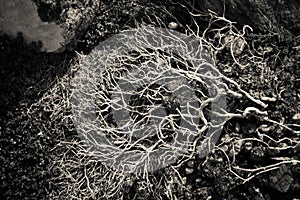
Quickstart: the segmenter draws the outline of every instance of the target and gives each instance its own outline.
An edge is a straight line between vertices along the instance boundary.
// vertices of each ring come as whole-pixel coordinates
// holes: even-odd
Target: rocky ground
[[[0,186],[0,199],[149,199],[300,199],[300,115],[300,37],[294,34],[286,35],[247,29],[237,24],[233,29],[232,23],[216,16],[215,14],[192,17],[185,7],[176,4],[153,1],[151,5],[145,1],[134,2],[125,1],[103,1],[95,15],[89,16],[82,10],[83,17],[90,17],[89,22],[75,31],[75,37],[63,51],[52,53],[41,52],[38,43],[27,44],[20,33],[16,39],[5,35],[0,36],[0,81],[0,161],[1,165]],[[228,83],[232,89],[241,88],[253,97],[268,105],[267,107],[258,104],[246,97],[238,98],[228,97],[228,110],[232,113],[242,113],[247,107],[255,107],[268,115],[252,112],[241,118],[234,117],[226,123],[220,139],[212,153],[201,159],[196,154],[182,165],[175,168],[169,167],[149,175],[148,180],[138,177],[115,174],[95,160],[84,154],[78,136],[72,123],[69,99],[71,91],[70,85],[76,66],[82,55],[86,55],[101,41],[113,34],[139,23],[160,25],[175,22],[179,24],[178,31],[184,31],[184,25],[188,25],[194,31],[209,30],[202,35],[211,47],[218,48],[213,56],[219,70],[231,80],[235,81],[238,85]],[[58,19],[65,21],[69,10],[80,10],[80,1],[64,1],[63,5],[55,1],[36,1],[49,13],[45,19],[54,21]],[[186,7],[196,13],[196,9]]]

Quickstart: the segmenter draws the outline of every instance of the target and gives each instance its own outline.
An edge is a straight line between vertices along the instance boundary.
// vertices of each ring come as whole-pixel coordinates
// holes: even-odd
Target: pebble
[[[170,22],[168,25],[169,30],[170,29],[174,29],[178,28],[178,24],[175,22]]]
[[[186,174],[190,174],[194,172],[194,169],[190,168],[185,168],[185,170]]]
[[[292,119],[296,120],[300,120],[300,113],[295,114],[292,118]]]

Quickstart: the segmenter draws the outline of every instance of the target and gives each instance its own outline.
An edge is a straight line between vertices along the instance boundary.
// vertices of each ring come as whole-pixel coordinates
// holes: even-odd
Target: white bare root
[[[123,152],[132,151],[136,153],[147,152],[134,162],[128,158],[124,158],[123,171],[104,164],[97,160],[97,153],[110,159],[117,155],[112,153],[114,149],[104,145],[87,133],[85,140],[78,136],[78,132],[73,125],[74,117],[71,111],[72,105],[72,83],[74,76],[80,65],[78,64],[72,66],[68,74],[57,80],[38,102],[32,104],[27,113],[29,116],[41,110],[49,115],[49,124],[53,123],[52,130],[45,126],[43,131],[54,134],[60,129],[59,142],[52,150],[52,161],[50,169],[55,175],[51,181],[55,186],[49,197],[53,199],[122,199],[129,188],[136,184],[137,190],[154,195],[159,186],[168,199],[180,199],[176,194],[181,191],[189,191],[186,178],[179,169],[199,154],[201,144],[210,145],[210,142],[201,142],[203,138],[208,141],[215,135],[204,136],[209,127],[222,128],[227,120],[234,118],[246,118],[251,115],[259,117],[264,123],[273,125],[296,134],[300,133],[295,129],[300,127],[296,124],[288,124],[271,119],[270,114],[265,109],[269,106],[264,101],[273,101],[273,99],[265,98],[258,99],[245,89],[236,81],[219,72],[216,68],[212,68],[211,74],[200,74],[202,65],[190,67],[187,61],[180,59],[174,55],[159,53],[159,48],[149,52],[147,48],[142,51],[117,57],[114,63],[104,62],[103,67],[107,73],[102,76],[101,84],[94,83],[96,90],[90,93],[98,97],[98,102],[92,102],[100,109],[96,119],[101,122],[97,126],[91,122],[90,128],[107,132],[113,144],[121,148]],[[259,175],[278,169],[283,165],[299,165],[300,161],[292,158],[280,157],[274,157],[275,164],[250,169],[238,166],[236,158],[240,148],[244,148],[246,142],[254,142],[268,149],[276,151],[299,148],[300,142],[293,138],[286,138],[276,139],[273,135],[262,132],[269,127],[259,127],[254,131],[258,136],[251,135],[245,139],[238,134],[222,141],[218,145],[206,147],[220,153],[225,157],[224,162],[231,173],[245,184]],[[250,53],[248,64],[239,63],[239,57],[243,54],[243,50],[249,46],[244,38],[249,27],[245,26],[241,32],[237,31],[232,22],[211,12],[210,19],[207,29],[203,32],[195,22],[196,30],[186,26],[186,34],[195,38],[199,43],[200,48],[212,57],[212,62],[216,63],[216,55],[226,48],[230,50],[233,62],[245,70],[251,64],[261,65],[263,58]],[[197,110],[197,114],[189,112],[183,113],[175,106],[178,99],[172,97],[162,87],[150,88],[155,82],[146,82],[143,88],[136,88],[136,92],[128,91],[120,93],[121,84],[116,80],[129,81],[133,84],[142,80],[134,76],[122,77],[119,72],[129,72],[128,68],[139,71],[138,63],[145,62],[143,67],[156,63],[169,65],[169,69],[174,68],[170,63],[175,62],[181,64],[170,77],[176,82],[174,89],[182,89],[186,86],[180,82],[180,75],[189,81],[191,88],[184,88],[194,90],[199,93],[201,97],[189,100],[189,109]],[[164,169],[166,173],[161,175],[159,180],[150,170],[168,159],[173,160],[176,156],[166,151],[167,158],[159,159],[157,164],[149,162],[152,153],[158,148],[168,148],[173,145],[166,140],[177,130],[181,128],[185,130],[176,120],[179,115],[181,119],[186,119],[193,126],[197,127],[196,131],[190,134],[196,138],[188,144],[189,148],[177,161]],[[219,98],[224,96],[235,99],[249,99],[254,105],[246,105],[241,111],[237,110],[230,112],[220,106],[209,112],[209,106]],[[131,121],[121,121],[117,128],[110,119],[109,112],[121,110],[121,108],[132,114]],[[150,126],[156,134],[142,135],[133,135],[147,123],[151,124],[151,118],[160,122],[157,126]],[[163,80],[162,71],[156,70],[151,70],[144,74],[144,79],[152,80]],[[168,115],[154,115],[161,111],[154,101],[163,101],[172,113]],[[130,163],[133,167],[135,163],[145,163],[142,167],[136,164],[136,170],[143,171],[139,175],[131,174],[125,170],[126,163]],[[125,101],[127,95],[135,96],[137,99],[141,98],[144,102],[133,101],[133,105],[128,105]],[[209,114],[223,118],[222,122],[214,123],[207,118]],[[211,97],[205,93],[203,89],[209,89],[217,91],[218,95]],[[92,144],[107,148],[107,152],[96,150],[86,144]],[[169,23],[170,28],[183,27],[180,23],[176,21]],[[221,22],[225,25],[221,29],[213,28],[215,24]],[[159,23],[163,26],[162,21],[158,16],[155,20],[155,24]],[[78,54],[78,58],[81,62],[85,60],[85,56]],[[133,131],[124,134],[130,124]],[[193,107],[194,99],[199,105],[198,109]],[[190,13],[194,19],[203,16]],[[240,50],[236,49],[237,42],[241,42]],[[180,48],[188,48],[189,43],[184,45]],[[181,143],[177,148],[172,148],[179,152]],[[202,167],[209,162],[208,157],[206,162],[202,163]],[[208,80],[215,84],[207,84],[205,80]],[[184,94],[176,98],[185,99]],[[196,117],[200,118],[200,122],[195,122]],[[149,35],[153,34],[149,28]],[[87,98],[85,103],[90,103]],[[110,95],[116,95],[112,99]],[[172,106],[177,108],[172,110]],[[64,125],[59,126],[55,123]],[[160,77],[155,79],[151,77]]]

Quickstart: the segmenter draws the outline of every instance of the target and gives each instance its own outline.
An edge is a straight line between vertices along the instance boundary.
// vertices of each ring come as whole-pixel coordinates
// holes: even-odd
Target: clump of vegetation
[[[299,81],[297,63],[298,50],[293,42],[285,42],[278,39],[276,35],[255,35],[250,27],[236,28],[232,22],[212,12],[208,15],[202,15],[187,11],[189,18],[182,22],[172,14],[174,10],[186,10],[186,7],[175,4],[166,9],[152,5],[136,10],[136,16],[146,16],[134,18],[125,25],[133,28],[137,24],[167,27],[172,22],[172,28],[197,39],[199,45],[206,48],[219,72],[219,78],[224,84],[226,95],[227,109],[222,113],[226,119],[219,141],[204,158],[199,157],[201,143],[195,143],[195,149],[181,162],[171,164],[164,168],[142,175],[125,173],[103,164],[86,148],[86,144],[80,137],[74,124],[71,101],[74,77],[79,69],[79,63],[85,60],[82,54],[75,56],[70,52],[60,55],[37,54],[25,47],[18,49],[19,57],[15,62],[8,60],[4,61],[11,65],[25,65],[23,76],[17,71],[10,72],[12,78],[6,81],[12,89],[14,76],[17,83],[27,83],[21,89],[15,88],[20,94],[24,93],[24,98],[15,102],[9,111],[2,110],[1,125],[1,146],[3,165],[2,186],[6,192],[0,194],[6,197],[45,197],[53,199],[167,199],[252,198],[272,198],[276,197],[297,198],[299,188],[299,126],[296,117],[299,100]],[[93,25],[79,45],[87,46],[82,52],[94,45],[101,39],[92,34],[96,29]],[[9,39],[1,38],[10,55],[17,52],[9,48],[23,42],[9,43]],[[43,60],[48,70],[30,70],[31,63],[38,67]],[[36,55],[31,61],[20,59],[29,55]],[[7,99],[13,100],[9,92],[0,94]],[[30,99],[28,92],[35,94],[35,99]],[[12,174],[11,169],[18,169]],[[2,52],[1,57],[8,54]],[[13,186],[19,186],[14,191]],[[148,52],[148,56],[153,54]]]

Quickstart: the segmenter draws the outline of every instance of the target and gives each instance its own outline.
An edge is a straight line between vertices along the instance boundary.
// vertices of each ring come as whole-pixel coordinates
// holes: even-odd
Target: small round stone
[[[175,22],[170,22],[168,25],[169,30],[170,29],[174,29],[178,28],[178,24]]]

